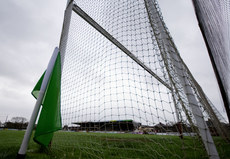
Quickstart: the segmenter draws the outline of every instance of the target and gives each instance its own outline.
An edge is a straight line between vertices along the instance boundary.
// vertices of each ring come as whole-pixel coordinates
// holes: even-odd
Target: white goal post
[[[70,157],[83,156],[87,158],[106,158],[113,155],[119,158],[134,158],[141,154],[145,158],[186,158],[208,157],[213,159],[219,157],[212,135],[220,135],[227,138],[225,130],[221,124],[223,120],[200,87],[181,58],[165,24],[156,0],[140,0],[136,1],[130,0],[68,0],[64,18],[63,28],[59,46],[61,57],[61,114],[63,131],[55,133],[52,143],[52,148],[56,151],[61,152],[66,150],[66,155]],[[19,154],[25,154],[27,145],[20,149]],[[37,115],[33,116],[31,125],[32,129]],[[27,139],[23,139],[28,143],[31,133],[31,129]],[[39,110],[36,105],[35,112]]]

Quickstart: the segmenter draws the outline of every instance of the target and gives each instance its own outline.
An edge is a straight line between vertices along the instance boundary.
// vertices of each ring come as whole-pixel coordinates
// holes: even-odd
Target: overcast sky
[[[58,46],[60,37],[64,14],[64,10],[66,5],[66,0],[61,0],[57,1],[53,0],[41,0],[37,1],[31,0],[2,0],[0,3],[0,121],[4,121],[8,115],[8,120],[15,116],[22,116],[29,119],[35,103],[35,99],[31,96],[31,91],[45,69],[53,51],[54,47]],[[207,95],[222,114],[225,113],[220,99],[220,95],[205,46],[198,27],[192,4],[190,0],[158,0],[167,26],[173,38],[182,57],[192,73],[204,90]]]

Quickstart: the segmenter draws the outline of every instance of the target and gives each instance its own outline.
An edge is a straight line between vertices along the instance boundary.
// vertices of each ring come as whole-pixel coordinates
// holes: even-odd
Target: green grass
[[[97,133],[64,132],[60,131],[60,132],[55,133],[51,149],[49,150],[41,149],[39,145],[35,143],[31,140],[28,149],[26,158],[42,158],[46,159],[53,158],[90,158],[94,159],[99,158],[117,159],[124,158],[146,159],[155,158],[207,158],[206,152],[203,150],[202,143],[194,137],[185,137],[184,140],[179,139],[179,137],[175,136],[146,135],[130,134],[119,134]],[[25,131],[0,130],[0,158],[5,158],[9,159],[15,157],[19,148]],[[225,142],[219,137],[214,137],[220,157],[227,159],[230,154],[230,144]]]

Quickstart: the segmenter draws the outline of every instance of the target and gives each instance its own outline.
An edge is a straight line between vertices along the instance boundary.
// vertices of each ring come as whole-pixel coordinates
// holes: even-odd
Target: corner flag
[[[42,104],[42,108],[34,136],[34,141],[46,147],[48,146],[52,139],[53,135],[54,132],[61,129],[62,127],[61,121],[60,104],[60,95],[61,75],[61,65],[60,52],[59,52],[55,62],[55,64],[48,83],[44,98],[43,99]],[[32,92],[32,95],[36,98],[38,98],[38,96],[41,86],[45,73],[43,73],[43,74],[34,88]]]

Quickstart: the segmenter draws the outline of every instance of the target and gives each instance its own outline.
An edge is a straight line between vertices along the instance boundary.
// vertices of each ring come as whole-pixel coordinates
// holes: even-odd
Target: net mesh
[[[206,45],[208,46],[209,50],[209,55],[213,65],[216,75],[221,91],[226,110],[229,120],[230,118],[230,83],[229,85],[230,77],[230,52],[229,54],[230,46],[230,23],[229,19],[230,13],[230,2],[227,0],[222,0],[218,1],[212,0],[209,1],[193,0],[194,5],[197,17],[200,24],[200,27],[203,33],[203,35],[206,41]]]
[[[62,115],[63,131],[55,134],[52,146],[55,150],[64,152],[68,157],[93,158],[205,158],[209,155],[218,156],[210,133],[215,134],[225,135],[220,122],[221,116],[216,116],[216,110],[207,98],[183,62],[163,21],[158,4],[155,0],[140,0],[136,1],[128,0],[121,1],[117,0],[79,0],[74,2],[73,8],[78,6],[113,37],[118,41],[148,68],[154,72],[154,76],[127,55],[117,45],[113,43],[80,16],[73,11],[71,3],[66,11],[66,17],[60,46],[62,57],[61,111]],[[209,128],[211,123],[213,129]]]
[[[172,102],[171,95],[169,95],[169,90],[136,63],[102,35],[80,17],[73,13],[69,35],[69,44],[66,51],[63,72],[63,83],[67,83],[62,85],[63,95],[63,101],[68,102],[72,101],[76,103],[67,103],[62,105],[67,105],[75,110],[69,112],[76,113],[80,115],[76,121],[99,121],[131,119],[140,122],[142,121],[148,124],[148,118],[152,123],[167,122],[164,116],[168,116],[168,118],[173,120],[172,110],[174,109],[171,104]],[[108,6],[103,12],[105,17],[99,19],[103,19],[112,13],[108,11],[116,12],[114,11],[119,8],[118,15],[111,16],[106,22],[97,22],[101,25],[105,24],[108,26],[115,24],[110,28],[105,26],[105,29],[109,32],[116,38],[147,65],[160,77],[168,80],[165,68],[163,67],[163,61],[158,47],[156,43],[154,44],[149,31],[150,27],[148,20],[143,12],[142,18],[136,16],[132,16],[133,11],[138,10],[143,11],[145,7],[143,3],[132,4],[131,9],[128,14],[124,14],[120,10],[127,10],[130,5],[125,2],[120,2],[119,7],[114,7],[103,3],[99,7],[97,3],[91,6],[98,8],[103,8],[102,6]],[[161,114],[154,117],[150,114],[157,114],[157,108]],[[142,19],[141,25],[136,25],[138,19]],[[80,5],[84,10],[85,1]],[[89,7],[86,11],[96,10]],[[129,20],[130,17],[136,17],[137,19],[133,19]],[[125,23],[125,27],[120,26]],[[162,115],[162,119],[157,117]],[[77,22],[81,25],[76,26]],[[67,100],[73,98],[75,100]],[[93,1],[88,4],[96,2]],[[93,18],[97,21],[96,17]],[[109,4],[112,2],[106,2]],[[111,28],[114,28],[112,32]]]

